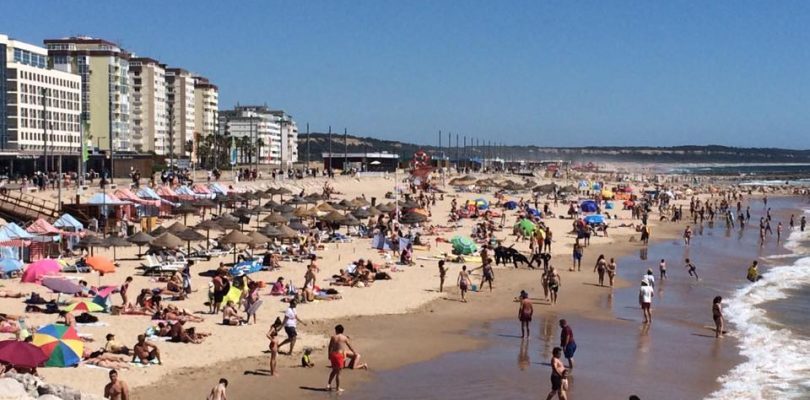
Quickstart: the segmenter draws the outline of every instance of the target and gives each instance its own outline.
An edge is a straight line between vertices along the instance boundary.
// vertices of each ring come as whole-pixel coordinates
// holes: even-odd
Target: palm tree
[[[260,138],[257,138],[256,144],[255,147],[257,160],[260,156],[261,158],[261,150],[265,145],[264,141]],[[261,160],[258,161],[261,162]]]

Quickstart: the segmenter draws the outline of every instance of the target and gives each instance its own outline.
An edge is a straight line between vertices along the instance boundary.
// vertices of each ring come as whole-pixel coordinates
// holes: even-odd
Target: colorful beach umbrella
[[[477,245],[473,240],[468,237],[454,236],[450,241],[452,245],[455,252],[462,255],[468,255],[473,253],[477,251]]]
[[[589,215],[584,217],[584,221],[588,224],[595,225],[601,224],[605,222],[605,218],[603,215],[597,214],[595,215]]]
[[[61,270],[61,266],[56,260],[50,259],[42,259],[27,266],[22,276],[22,282],[32,283],[41,281],[45,276],[58,274]]]
[[[480,198],[479,198],[475,200],[475,203],[476,207],[480,210],[485,210],[489,208],[489,203],[486,199]]]
[[[523,220],[519,221],[518,226],[521,230],[525,236],[529,236],[533,234],[536,228],[536,225],[529,220],[527,219],[521,219]]]
[[[75,329],[66,325],[56,324],[51,324],[40,328],[33,336],[33,344],[41,349],[48,358],[44,365],[51,367],[69,367],[78,365],[82,357],[84,346],[82,341]]]
[[[42,349],[28,342],[13,340],[0,341],[0,362],[16,367],[33,368],[41,366],[49,358]]]
[[[92,269],[102,274],[109,273],[113,273],[117,270],[113,262],[107,258],[100,256],[92,256],[85,259],[86,264]]]
[[[63,308],[64,311],[71,312],[100,312],[104,310],[104,307],[88,299],[84,299],[73,303]]]
[[[62,294],[66,294],[70,295],[75,294],[82,292],[81,286],[71,280],[65,278],[59,277],[44,277],[41,282],[42,286],[46,287],[56,293]]]

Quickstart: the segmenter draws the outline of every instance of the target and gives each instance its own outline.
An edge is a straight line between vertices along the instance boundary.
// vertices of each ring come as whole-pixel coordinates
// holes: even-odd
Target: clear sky
[[[3,0],[0,4],[0,33],[39,44],[46,38],[85,34],[119,42],[127,50],[206,75],[220,86],[220,107],[261,102],[290,112],[302,127],[308,122],[314,131],[349,129],[354,134],[435,144],[439,130],[510,144],[532,144],[553,146],[723,144],[727,145],[810,148],[810,1],[466,1],[462,0],[362,1],[65,1]]]

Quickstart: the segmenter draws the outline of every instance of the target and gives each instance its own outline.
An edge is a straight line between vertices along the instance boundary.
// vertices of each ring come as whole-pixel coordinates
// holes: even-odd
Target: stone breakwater
[[[29,374],[20,374],[12,372],[7,372],[0,379],[0,400],[102,400],[101,397],[84,393],[65,385],[49,384],[45,382],[40,378]]]

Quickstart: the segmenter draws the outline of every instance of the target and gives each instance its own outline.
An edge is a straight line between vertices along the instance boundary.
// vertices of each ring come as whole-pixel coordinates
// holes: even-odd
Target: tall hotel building
[[[189,71],[179,68],[166,68],[166,75],[167,101],[167,107],[169,118],[169,130],[170,142],[173,137],[174,145],[169,151],[178,156],[185,156],[189,155],[193,150],[185,145],[189,142],[192,142],[194,137],[195,117],[195,98],[194,79],[192,75]]]
[[[218,87],[210,82],[206,78],[199,76],[194,76],[194,101],[195,105],[194,142],[192,151],[193,155],[192,160],[197,160],[197,145],[201,138],[215,134],[217,127],[218,97]]]
[[[83,118],[89,125],[86,137],[93,147],[103,150],[109,149],[111,144],[116,151],[134,151],[130,128],[130,93],[129,54],[114,43],[101,39],[81,36],[58,39],[48,39],[44,41],[48,51],[50,66],[54,69],[79,75],[81,79],[81,98]]]
[[[0,153],[42,154],[46,144],[48,154],[77,154],[80,148],[81,78],[77,75],[48,68],[48,52],[44,48],[10,39],[5,35],[0,35]]]
[[[131,104],[131,125],[133,148],[138,152],[152,152],[159,155],[168,154],[169,145],[169,138],[168,134],[169,122],[167,102],[166,77],[165,66],[153,59],[142,57],[134,57],[129,60],[130,67],[129,71],[132,83]]]

